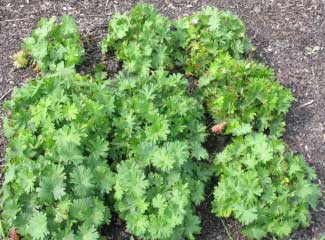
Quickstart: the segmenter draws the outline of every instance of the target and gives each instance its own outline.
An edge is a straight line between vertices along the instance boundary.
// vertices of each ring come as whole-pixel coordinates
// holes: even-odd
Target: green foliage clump
[[[191,159],[202,160],[208,157],[207,151],[202,147],[206,134],[203,122],[203,109],[199,103],[187,94],[188,81],[179,74],[170,75],[161,69],[146,76],[137,76],[126,73],[120,73],[116,80],[116,114],[113,121],[113,125],[115,134],[111,141],[110,156],[119,161],[119,159],[126,159],[117,165],[117,177],[114,197],[116,201],[115,205],[120,217],[126,221],[128,229],[134,234],[146,239],[180,239],[183,235],[193,240],[193,234],[200,232],[200,221],[194,212],[194,205],[198,205],[204,198],[204,186],[210,175],[207,166]]]
[[[108,27],[108,36],[102,40],[102,52],[106,53],[111,50],[114,50],[118,60],[122,61],[124,69],[131,73],[142,74],[151,69],[158,69],[172,66],[172,62],[170,56],[172,51],[170,41],[171,37],[171,33],[170,29],[171,25],[169,20],[165,17],[161,16],[151,5],[140,3],[133,8],[130,13],[118,14],[120,13],[114,15],[112,20]]]
[[[109,143],[106,139],[112,128],[109,118],[114,110],[114,97],[101,78],[95,79],[75,73],[73,69],[65,69],[65,71],[39,78],[19,89],[15,90],[11,100],[5,104],[11,112],[10,119],[5,121],[5,133],[9,142],[6,155],[5,178],[1,191],[2,197],[1,207],[2,211],[1,219],[6,230],[14,227],[18,233],[26,239],[99,239],[99,234],[97,230],[101,225],[110,221],[110,211],[104,198],[112,189],[114,181],[114,175],[106,161],[109,148]]]
[[[214,161],[216,172],[220,179],[214,191],[213,212],[220,217],[225,217],[234,216],[245,226],[242,232],[247,236],[251,238],[258,239],[264,238],[269,234],[279,237],[283,237],[287,236],[300,225],[304,226],[308,226],[310,222],[309,206],[316,208],[318,199],[320,196],[319,186],[311,183],[316,177],[314,170],[309,167],[301,156],[296,156],[291,153],[285,153],[285,147],[282,141],[273,137],[272,138],[260,133],[255,133],[242,137],[238,137],[220,153],[216,157]]]
[[[191,159],[199,160],[208,158],[207,151],[201,146],[206,136],[205,127],[203,123],[203,108],[199,102],[187,94],[188,82],[181,74],[170,75],[162,69],[171,67],[171,51],[169,42],[171,37],[170,24],[167,18],[160,16],[152,6],[145,4],[138,4],[129,14],[115,15],[109,27],[109,33],[102,43],[103,54],[110,50],[115,50],[117,58],[123,63],[123,70],[116,79],[116,106],[117,110],[113,122],[115,135],[112,139],[110,156],[117,161],[121,158],[125,160],[117,165],[117,178],[115,189],[116,208],[122,219],[126,220],[128,229],[135,235],[148,239],[179,239],[183,236],[193,239],[193,234],[200,232],[199,221],[192,208],[204,199],[204,187],[211,174],[204,164],[197,163]]]
[[[287,236],[300,225],[308,226],[310,221],[309,206],[315,208],[320,194],[319,188],[311,182],[315,177],[314,173],[302,157],[284,152],[284,143],[280,139],[285,125],[284,120],[284,114],[288,112],[293,97],[289,91],[276,82],[273,71],[265,66],[248,59],[244,59],[245,55],[252,47],[245,35],[244,25],[237,17],[229,13],[209,8],[196,14],[176,21],[173,41],[178,48],[174,57],[178,66],[189,76],[196,78],[197,82],[197,95],[216,124],[211,130],[216,133],[222,133],[234,136],[233,143],[228,146],[215,158],[215,172],[219,180],[214,192],[213,212],[218,216],[223,217],[235,216],[245,227],[242,232],[251,238],[259,239],[269,234],[275,236],[282,237]]]
[[[293,98],[290,91],[275,81],[274,72],[262,64],[259,64],[250,60],[236,60],[228,55],[220,55],[216,60],[211,63],[208,71],[197,81],[208,110],[216,123],[223,121],[227,123],[225,134],[239,135],[244,134],[248,129],[253,129],[259,132],[267,132],[271,135],[280,136],[284,129],[285,124],[284,119],[284,114],[287,113]]]
[[[192,76],[199,77],[208,70],[210,63],[222,53],[227,53],[237,59],[243,56],[251,47],[250,40],[246,37],[244,24],[238,17],[229,12],[219,10],[215,8],[209,7],[188,17],[182,18],[174,22],[175,27],[176,29],[173,34],[173,43],[177,49],[177,50],[173,56],[177,65],[184,69],[187,75]]]
[[[33,32],[31,37],[25,38],[22,47],[23,52],[27,55],[31,56],[39,70],[43,72],[53,72],[59,63],[63,62],[65,67],[75,66],[81,63],[85,51],[81,45],[80,35],[74,18],[70,16],[62,16],[58,24],[55,17],[48,19],[43,18],[39,21],[38,26]]]
[[[119,74],[108,81],[102,67],[96,69],[94,77],[80,75],[75,71],[84,53],[75,21],[72,17],[64,16],[58,24],[55,18],[42,19],[32,35],[24,40],[23,49],[14,56],[16,67],[27,66],[29,55],[44,74],[39,78],[16,90],[6,106],[10,113],[4,128],[8,143],[4,172],[5,179],[1,192],[1,206],[0,235],[4,239],[10,230],[11,235],[33,240],[52,239],[99,239],[101,226],[109,222],[112,210],[125,222],[129,232],[142,239],[195,239],[194,235],[200,232],[200,221],[195,209],[204,199],[205,186],[213,173],[220,179],[214,191],[213,212],[218,216],[226,217],[235,216],[244,226],[243,233],[250,238],[260,239],[268,235],[279,237],[287,236],[300,225],[306,226],[310,223],[309,206],[315,208],[320,194],[319,188],[312,182],[316,175],[303,158],[287,152],[283,142],[280,138],[284,127],[284,115],[287,111],[293,98],[290,92],[275,81],[274,73],[268,68],[251,60],[244,59],[251,46],[246,36],[244,25],[237,16],[210,7],[193,15],[172,22],[160,15],[151,5],[139,3],[129,13],[115,15],[108,27],[109,32],[101,45],[103,54],[113,51],[123,67]],[[214,167],[207,161],[209,154],[203,146],[207,136],[205,115],[210,115],[216,124],[212,129],[214,133],[222,133],[233,136],[232,141],[218,156],[212,156]],[[182,73],[191,77],[191,85]],[[193,84],[196,88],[189,90]]]

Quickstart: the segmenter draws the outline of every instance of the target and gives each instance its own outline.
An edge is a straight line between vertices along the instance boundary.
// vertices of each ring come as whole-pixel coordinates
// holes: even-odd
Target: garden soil
[[[160,12],[172,19],[185,16],[199,10],[205,6],[212,6],[231,11],[239,15],[246,24],[247,30],[256,47],[255,59],[274,68],[277,80],[287,87],[291,89],[296,99],[287,117],[287,128],[284,138],[291,150],[304,155],[307,160],[316,170],[318,175],[317,182],[321,187],[322,195],[322,200],[317,209],[312,212],[312,225],[306,229],[300,229],[292,235],[290,239],[309,240],[313,239],[318,240],[325,235],[325,0],[319,0],[195,0],[191,1],[181,0],[148,0],[147,2],[153,3]],[[107,32],[107,25],[113,14],[118,11],[123,12],[129,10],[138,1],[112,0],[52,0],[0,0],[0,151],[0,166],[4,165],[6,142],[3,136],[2,122],[5,115],[2,109],[3,101],[9,98],[13,88],[22,85],[36,77],[31,68],[21,70],[15,69],[12,63],[12,55],[19,50],[23,38],[29,35],[36,25],[40,17],[59,16],[63,14],[70,14],[74,16],[78,23],[86,49],[86,59],[80,70],[86,73],[92,72],[93,66],[101,61],[99,42]],[[207,189],[207,200],[199,207],[198,212],[202,219],[202,233],[195,238],[201,240],[245,239],[240,235],[240,225],[233,219],[219,219],[210,214],[213,185],[213,181]],[[111,225],[103,227],[103,232],[107,238],[117,240],[130,238],[124,223],[114,216]],[[119,68],[118,63],[111,57],[105,60],[106,66],[112,76]],[[218,140],[211,142],[216,145],[220,144]]]

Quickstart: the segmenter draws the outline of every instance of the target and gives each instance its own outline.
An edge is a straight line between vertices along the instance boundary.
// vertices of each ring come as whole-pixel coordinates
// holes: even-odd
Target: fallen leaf
[[[225,127],[227,123],[224,121],[221,122],[213,126],[211,129],[212,132],[218,134],[222,133],[222,132]]]
[[[36,64],[34,68],[33,67],[33,71],[36,73],[39,73],[40,71],[40,69],[38,65]]]
[[[10,235],[9,240],[20,240],[20,238],[18,234],[14,228],[13,227],[10,231]]]

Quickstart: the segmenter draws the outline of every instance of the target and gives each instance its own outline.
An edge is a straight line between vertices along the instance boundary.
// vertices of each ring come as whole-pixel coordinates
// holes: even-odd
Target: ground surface
[[[256,58],[272,66],[275,70],[278,81],[291,89],[296,99],[287,118],[287,131],[285,135],[285,139],[291,150],[303,154],[311,165],[315,167],[318,174],[318,182],[321,187],[323,195],[323,202],[313,214],[313,221],[311,227],[305,230],[301,229],[292,235],[291,239],[320,239],[325,233],[325,67],[325,2],[321,0],[214,0],[194,0],[190,1],[182,0],[149,0],[165,15],[174,18],[189,14],[207,5],[214,6],[237,13],[246,23],[247,29],[257,48]],[[8,98],[13,87],[22,85],[28,79],[34,77],[31,70],[17,70],[13,68],[11,56],[19,50],[22,39],[29,34],[36,25],[40,17],[58,16],[67,13],[75,16],[79,25],[84,39],[88,39],[91,44],[86,44],[87,50],[86,62],[84,70],[91,69],[93,63],[101,61],[98,43],[106,32],[106,25],[114,12],[128,10],[138,1],[106,0],[70,0],[65,1],[17,0],[0,0],[0,127],[0,165],[4,163],[5,141],[2,134],[2,121],[3,117],[2,104],[4,99]],[[199,209],[202,220],[203,233],[196,239],[242,239],[239,232],[241,227],[232,219],[223,222],[210,214],[210,204],[207,200]],[[109,239],[129,239],[122,223],[115,221],[113,226],[109,226],[106,230]],[[112,71],[116,70],[116,65],[113,61],[109,66]]]

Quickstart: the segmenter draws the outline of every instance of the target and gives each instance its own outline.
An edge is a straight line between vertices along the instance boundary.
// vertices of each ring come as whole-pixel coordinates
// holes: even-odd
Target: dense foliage
[[[170,21],[165,17],[161,16],[151,5],[143,4],[138,4],[132,9],[130,13],[118,14],[120,13],[114,15],[112,20],[108,27],[108,35],[102,40],[102,52],[106,53],[111,50],[114,50],[118,60],[122,61],[124,69],[131,73],[144,74],[151,69],[158,69],[173,65],[171,59],[172,50],[170,42],[172,33],[170,29],[171,25]]]
[[[282,141],[275,138],[271,138],[259,133],[255,133],[242,137],[235,138],[231,144],[227,146],[225,150],[217,155],[215,159],[215,168],[220,180],[214,192],[213,212],[218,216],[223,217],[235,216],[245,227],[242,232],[251,238],[260,239],[264,237],[269,233],[275,236],[282,237],[287,236],[301,224],[304,226],[309,226],[310,217],[308,210],[309,206],[315,208],[320,194],[319,189],[317,185],[311,184],[311,180],[315,179],[315,173],[305,162],[301,156],[295,156],[290,153],[285,153],[285,147]]]
[[[176,29],[173,33],[173,42],[177,50],[173,56],[177,65],[183,68],[187,75],[198,77],[207,71],[210,65],[216,58],[220,54],[227,53],[236,59],[238,59],[250,50],[251,46],[250,42],[246,36],[244,24],[242,22],[238,17],[229,12],[223,11],[213,8],[207,8],[199,12],[190,16],[177,20],[174,24]]]
[[[226,134],[239,135],[243,134],[251,128],[260,132],[267,132],[271,135],[281,136],[285,125],[283,117],[288,111],[291,102],[293,98],[289,90],[285,89],[282,85],[274,81],[274,75],[272,70],[261,64],[256,63],[250,60],[236,60],[228,55],[220,55],[216,60],[211,63],[209,69],[198,81],[199,88],[209,111],[216,123],[224,121],[227,123],[225,131]]]
[[[115,188],[116,209],[125,220],[130,231],[136,235],[149,239],[178,239],[183,236],[193,239],[193,234],[198,233],[200,220],[194,213],[194,205],[198,205],[204,198],[204,190],[205,182],[210,178],[210,172],[204,164],[197,163],[191,159],[199,160],[208,158],[207,152],[201,145],[206,137],[202,105],[196,100],[187,94],[188,82],[180,73],[171,75],[162,69],[171,68],[171,51],[169,42],[171,38],[170,23],[168,19],[159,15],[151,5],[139,4],[128,14],[116,14],[109,26],[108,36],[102,41],[103,54],[110,50],[115,50],[118,59],[122,62],[123,70],[116,78],[116,97],[117,114],[113,121],[115,135],[112,140],[112,151],[110,155],[117,161],[122,158],[126,160],[117,165],[117,178]]]
[[[15,56],[16,64],[18,67],[26,65],[26,57],[30,55],[35,64],[36,69],[45,72],[52,72],[56,70],[57,65],[61,62],[63,62],[65,67],[74,66],[80,64],[84,54],[84,50],[81,44],[80,35],[75,20],[70,16],[62,16],[59,24],[54,16],[48,20],[43,18],[39,21],[38,26],[33,32],[31,37],[25,37],[21,53]]]
[[[97,239],[99,235],[97,228],[110,220],[110,211],[104,197],[111,191],[114,180],[114,175],[106,161],[109,143],[106,139],[112,128],[109,116],[114,112],[114,97],[101,79],[95,79],[75,73],[73,69],[65,69],[65,71],[37,79],[24,87],[15,91],[10,102],[6,102],[7,108],[11,110],[10,121],[6,121],[5,132],[9,142],[6,156],[5,179],[2,189],[2,218],[5,229],[13,227],[26,239]]]
[[[183,234],[192,240],[194,234],[200,230],[198,217],[194,213],[194,205],[198,205],[204,198],[204,186],[210,175],[208,170],[203,163],[199,163],[193,160],[206,159],[208,154],[201,145],[205,139],[206,133],[203,118],[203,110],[200,104],[193,98],[188,96],[186,89],[189,82],[179,74],[168,75],[165,71],[160,70],[144,77],[130,75],[122,72],[116,79],[116,102],[117,114],[113,119],[114,136],[111,142],[111,155],[115,160],[126,159],[117,165],[117,177],[115,187],[116,208],[122,218],[125,219],[129,230],[136,235],[148,239],[179,239]]]
[[[289,153],[285,153],[283,141],[280,139],[285,125],[284,116],[288,109],[293,98],[290,92],[275,81],[274,72],[267,67],[248,59],[240,59],[240,55],[244,54],[250,47],[245,37],[244,29],[237,18],[228,16],[232,19],[216,27],[218,32],[229,23],[237,26],[227,28],[232,38],[221,41],[225,44],[222,48],[214,47],[215,52],[206,51],[202,58],[195,62],[195,58],[188,59],[182,69],[189,75],[194,75],[197,79],[198,88],[197,92],[199,96],[216,125],[212,127],[211,131],[217,134],[222,133],[235,136],[232,143],[214,159],[216,177],[220,177],[214,191],[213,211],[217,216],[224,217],[235,216],[244,226],[243,233],[253,239],[259,239],[269,235],[281,237],[287,236],[300,225],[308,226],[310,222],[309,206],[315,208],[320,194],[319,187],[311,183],[315,176],[314,172],[307,166],[303,158]],[[192,34],[195,39],[195,53],[209,49],[211,42],[221,44],[211,36],[206,39],[206,34]],[[200,13],[189,18],[186,29],[196,29],[192,26],[206,21],[207,16]],[[217,17],[213,17],[209,22],[221,22]],[[211,12],[218,16],[218,11],[209,9],[205,11]],[[200,54],[187,54],[191,56],[200,56]],[[185,37],[185,42],[192,37]],[[233,49],[229,46],[240,46]],[[229,36],[225,32],[222,36]],[[186,26],[183,22],[180,27]],[[233,41],[237,41],[237,45]]]
[[[268,235],[278,237],[287,236],[301,225],[308,226],[310,220],[309,207],[315,208],[320,194],[318,186],[312,183],[316,175],[301,156],[296,156],[286,150],[281,137],[284,126],[284,115],[287,111],[293,98],[289,91],[276,82],[272,70],[263,65],[246,58],[252,46],[246,36],[244,26],[240,19],[230,13],[211,8],[205,9],[193,15],[172,22],[158,13],[151,5],[139,3],[128,13],[114,15],[108,27],[108,33],[101,44],[103,54],[114,53],[122,65],[121,72],[107,80],[103,66],[98,66],[93,77],[77,73],[75,66],[81,63],[84,52],[75,20],[68,16],[61,17],[61,22],[57,23],[55,18],[42,19],[32,35],[24,40],[23,49],[14,55],[14,64],[18,67],[27,66],[29,57],[33,59],[35,66],[43,72],[42,76],[15,90],[11,100],[5,104],[10,113],[4,127],[8,143],[4,170],[5,178],[1,192],[1,203],[0,236],[35,240],[52,239],[79,240],[83,239],[92,240],[99,239],[101,227],[109,223],[112,210],[125,222],[129,232],[142,239],[195,239],[195,234],[200,232],[200,220],[196,213],[196,208],[205,198],[205,187],[213,174],[218,178],[214,191],[213,212],[220,217],[234,216],[244,226],[243,233],[250,238],[260,239]],[[203,146],[207,136],[207,114],[213,119],[212,134],[224,134],[232,137],[231,143],[220,153],[211,157]]]

